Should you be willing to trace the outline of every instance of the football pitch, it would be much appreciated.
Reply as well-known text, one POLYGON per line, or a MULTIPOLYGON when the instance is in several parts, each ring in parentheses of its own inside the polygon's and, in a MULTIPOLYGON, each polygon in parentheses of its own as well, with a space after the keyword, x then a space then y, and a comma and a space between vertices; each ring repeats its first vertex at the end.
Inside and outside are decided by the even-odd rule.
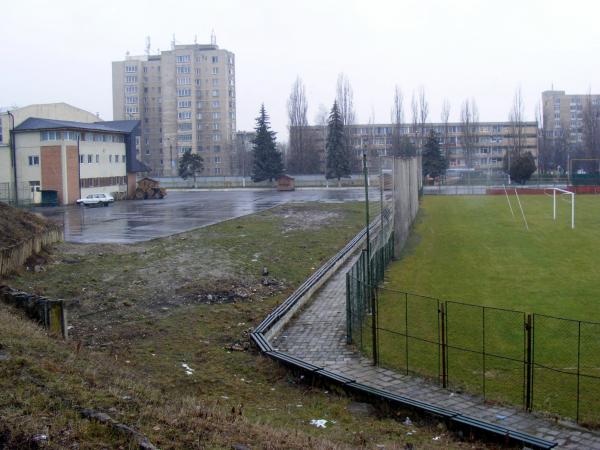
POLYGON ((511 215, 506 196, 425 196, 422 201, 421 211, 400 261, 389 267, 386 287, 444 299, 545 314, 581 320, 600 321, 600 196, 578 195, 575 201, 575 229, 570 228, 571 205, 563 195, 557 199, 557 221, 552 218, 552 198, 544 195, 520 195, 520 199, 529 228, 526 230, 515 196, 509 195, 515 216, 511 215))
POLYGON ((378 297, 378 349, 380 365, 440 380, 445 375, 448 387, 482 395, 488 400, 531 406, 535 410, 554 413, 597 426, 600 420, 600 195, 578 195, 575 199, 575 229, 571 229, 571 197, 557 196, 557 220, 553 221, 553 203, 551 195, 520 195, 520 201, 528 226, 527 230, 515 194, 509 196, 514 217, 505 196, 425 196, 409 239, 399 259, 390 265, 378 297), (526 324, 530 313, 532 323, 529 345, 526 324))

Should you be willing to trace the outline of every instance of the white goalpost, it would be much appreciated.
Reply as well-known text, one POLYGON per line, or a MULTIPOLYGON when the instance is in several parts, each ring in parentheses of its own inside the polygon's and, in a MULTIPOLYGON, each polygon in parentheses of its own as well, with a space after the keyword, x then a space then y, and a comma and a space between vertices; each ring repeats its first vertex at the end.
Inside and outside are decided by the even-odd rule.
POLYGON ((553 220, 556 221, 557 215, 557 191, 561 195, 569 195, 571 198, 571 228, 574 229, 575 227, 575 193, 573 192, 558 188, 550 188, 554 194, 552 194, 553 200, 553 220))

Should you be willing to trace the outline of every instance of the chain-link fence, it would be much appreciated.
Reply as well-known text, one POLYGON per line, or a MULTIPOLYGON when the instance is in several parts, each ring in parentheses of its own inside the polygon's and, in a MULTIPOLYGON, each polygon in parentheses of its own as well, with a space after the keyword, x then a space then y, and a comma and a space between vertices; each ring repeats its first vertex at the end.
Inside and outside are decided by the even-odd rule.
MULTIPOLYGON (((526 410, 544 411, 573 419, 582 424, 596 426, 600 425, 600 323, 585 322, 525 312, 437 299, 389 289, 367 283, 366 278, 355 278, 356 272, 350 272, 347 281, 352 288, 349 292, 348 301, 360 292, 362 305, 369 305, 372 297, 377 321, 365 320, 354 322, 354 334, 361 340, 353 342, 368 355, 377 355, 377 364, 397 371, 426 377, 443 387, 480 395, 482 400, 520 405, 526 410)), ((367 270, 364 259, 358 267, 367 270)))

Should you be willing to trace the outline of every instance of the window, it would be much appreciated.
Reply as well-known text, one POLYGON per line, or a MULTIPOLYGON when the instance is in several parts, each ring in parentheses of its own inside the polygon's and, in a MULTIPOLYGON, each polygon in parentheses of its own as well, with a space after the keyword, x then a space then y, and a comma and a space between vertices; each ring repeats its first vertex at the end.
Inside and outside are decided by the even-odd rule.
POLYGON ((177 95, 178 97, 182 97, 191 96, 191 89, 187 88, 179 88, 181 89, 177 89, 177 95))
POLYGON ((65 140, 69 140, 76 141, 80 139, 80 133, 72 131, 66 131, 64 132, 63 133, 63 139, 65 140))
POLYGON ((214 97, 218 97, 219 95, 219 91, 220 90, 216 89, 212 91, 212 96, 214 97))
POLYGON ((189 63, 190 61, 190 55, 178 55, 180 56, 176 56, 176 62, 179 63, 189 63))
POLYGON ((178 131, 187 131, 192 129, 192 123, 190 122, 184 122, 182 123, 178 123, 178 131))
POLYGON ((213 135, 213 141, 217 142, 221 140, 221 135, 217 133, 216 133, 214 134, 213 135))
POLYGON ((215 130, 219 130, 219 123, 213 123, 212 129, 215 130))
POLYGON ((192 140, 192 135, 190 134, 181 134, 183 135, 178 135, 178 141, 187 142, 191 142, 192 140))
POLYGON ((214 145, 213 147, 213 151, 216 152, 220 152, 221 150, 220 145, 214 145))
POLYGON ((196 68, 195 70, 195 74, 198 75, 202 74, 201 73, 201 69, 200 68, 196 68))
POLYGON ((212 70, 212 74, 214 75, 218 75, 218 72, 219 68, 217 67, 213 67, 212 70))
POLYGON ((118 163, 119 161, 119 155, 115 155, 115 163, 118 163))
POLYGON ((32 192, 39 192, 40 190, 40 181, 36 181, 38 180, 34 181, 29 181, 29 185, 31 193, 32 192))
POLYGON ((177 85, 190 85, 191 83, 191 78, 189 77, 178 77, 176 81, 177 85))
POLYGON ((218 63, 218 56, 212 56, 212 63, 218 63))
POLYGON ((79 163, 82 164, 85 162, 85 155, 79 155, 79 163))
POLYGON ((221 162, 221 157, 219 156, 215 156, 214 159, 214 163, 216 164, 220 164, 221 162))
POLYGON ((179 74, 187 74, 191 73, 191 69, 190 66, 177 66, 176 69, 176 73, 179 74))
POLYGON ((96 156, 95 162, 98 163, 100 162, 100 155, 98 154, 94 155, 96 156))
POLYGON ((212 102, 212 107, 215 108, 219 108, 220 104, 218 100, 216 100, 212 102))
POLYGON ((219 83, 219 79, 215 78, 213 79, 212 80, 212 86, 214 87, 218 87, 219 83))
POLYGON ((181 108, 191 108, 192 104, 192 101, 190 100, 179 100, 178 103, 178 107, 181 108))
POLYGON ((136 96, 126 96, 126 104, 137 104, 138 100, 138 97, 136 96))
POLYGON ((213 112, 212 115, 213 120, 220 120, 220 112, 213 112))
POLYGON ((127 65, 129 66, 125 66, 125 72, 128 73, 136 73, 137 71, 137 66, 127 65))
POLYGON ((137 106, 128 106, 125 108, 125 112, 128 114, 137 114, 139 110, 137 106))
POLYGON ((29 166, 38 166, 39 164, 39 156, 29 156, 28 158, 29 166))
POLYGON ((182 112, 178 112, 178 119, 181 120, 190 120, 191 118, 191 111, 180 111, 182 112))
POLYGON ((48 141, 61 140, 62 138, 62 133, 59 131, 42 131, 41 134, 40 139, 43 141, 48 141))
POLYGON ((199 112, 197 114, 197 118, 198 120, 202 120, 203 115, 201 114, 203 113, 199 112))
POLYGON ((137 86, 126 86, 125 88, 125 92, 128 94, 136 94, 137 92, 137 86))
POLYGON ((196 86, 201 86, 201 79, 197 78, 195 81, 196 86))
POLYGON ((221 168, 219 167, 215 167, 214 170, 214 174, 218 175, 221 174, 221 168))
POLYGON ((192 148, 191 146, 178 146, 177 149, 178 153, 180 153, 181 154, 186 152, 189 151, 191 152, 192 148))
POLYGON ((87 157, 87 163, 90 164, 93 162, 93 156, 92 154, 88 154, 87 157))

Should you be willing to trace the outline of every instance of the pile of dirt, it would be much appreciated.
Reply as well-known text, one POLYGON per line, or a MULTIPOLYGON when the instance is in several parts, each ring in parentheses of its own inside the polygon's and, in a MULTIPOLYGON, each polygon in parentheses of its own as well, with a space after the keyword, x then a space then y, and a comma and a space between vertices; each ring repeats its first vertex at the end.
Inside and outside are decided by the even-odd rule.
POLYGON ((0 202, 0 249, 12 246, 30 238, 51 228, 55 228, 57 225, 38 215, 16 208, 10 206, 5 203, 0 202))

